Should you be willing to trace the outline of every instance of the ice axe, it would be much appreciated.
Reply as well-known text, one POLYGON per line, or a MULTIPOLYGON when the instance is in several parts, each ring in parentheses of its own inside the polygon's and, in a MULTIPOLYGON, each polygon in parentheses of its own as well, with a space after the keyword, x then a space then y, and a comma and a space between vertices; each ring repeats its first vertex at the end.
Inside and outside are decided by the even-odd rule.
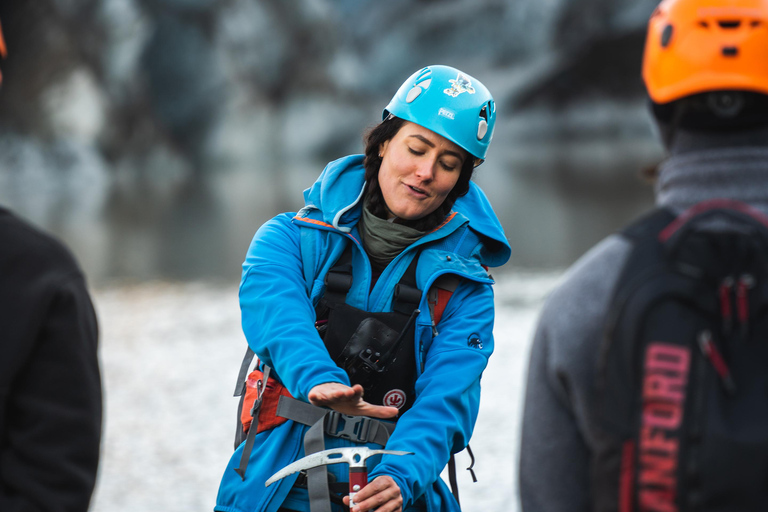
POLYGON ((325 465, 340 463, 347 463, 349 467, 349 486, 350 508, 355 505, 354 498, 355 494, 367 484, 367 474, 366 459, 374 455, 382 454, 399 455, 405 455, 412 454, 412 452, 389 450, 373 450, 361 445, 361 447, 348 447, 325 450, 308 455, 288 465, 273 475, 266 482, 264 486, 268 486, 280 479, 297 472, 325 465))

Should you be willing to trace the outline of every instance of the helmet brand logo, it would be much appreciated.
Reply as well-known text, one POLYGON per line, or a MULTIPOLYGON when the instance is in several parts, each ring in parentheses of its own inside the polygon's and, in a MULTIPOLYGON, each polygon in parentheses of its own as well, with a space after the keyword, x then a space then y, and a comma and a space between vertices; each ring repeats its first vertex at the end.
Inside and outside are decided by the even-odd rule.
POLYGON ((438 112, 438 115, 452 120, 455 119, 455 113, 449 110, 444 108, 440 108, 438 112))
POLYGON ((459 73, 456 79, 449 80, 449 83, 452 83, 451 87, 444 90, 444 93, 451 96, 455 98, 462 93, 466 92, 470 94, 475 94, 475 90, 472 86, 470 78, 463 74, 459 73))

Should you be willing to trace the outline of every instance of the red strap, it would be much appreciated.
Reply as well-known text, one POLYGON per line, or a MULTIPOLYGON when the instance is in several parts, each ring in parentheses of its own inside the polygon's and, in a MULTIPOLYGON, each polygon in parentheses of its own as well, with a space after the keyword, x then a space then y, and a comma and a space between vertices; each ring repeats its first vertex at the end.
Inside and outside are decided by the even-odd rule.
POLYGON ((732 209, 748 215, 760 222, 768 228, 768 217, 752 206, 737 201, 725 199, 713 199, 698 203, 683 212, 659 234, 659 240, 664 243, 680 228, 688 222, 692 218, 706 211, 713 209, 732 209))
POLYGON ((726 279, 720 286, 719 293, 720 296, 721 314, 724 320, 730 320, 732 313, 731 308, 730 293, 732 284, 730 280, 726 279))
POLYGON ((436 303, 434 307, 434 324, 437 325, 440 321, 447 305, 453 293, 454 292, 437 287, 437 299, 436 303))
MULTIPOLYGON (((257 433, 273 428, 287 421, 287 418, 277 416, 276 413, 278 402, 281 395, 291 396, 287 389, 280 383, 276 380, 270 377, 262 394, 262 401, 258 413, 258 419, 257 433)), ((255 401, 258 397, 258 384, 263 378, 263 373, 259 370, 255 370, 248 375, 245 395, 243 405, 241 412, 241 422, 245 433, 247 433, 252 423, 251 410, 255 401)))
POLYGON ((749 283, 745 277, 739 280, 737 288, 737 304, 739 321, 743 324, 749 321, 749 310, 748 297, 749 283))
POLYGON ((624 442, 622 448, 622 453, 619 482, 619 512, 633 512, 633 499, 635 472, 635 441, 630 439, 624 442))
POLYGON ((701 344, 702 350, 705 356, 709 359, 719 376, 724 379, 730 377, 730 371, 724 359, 719 351, 710 338, 701 338, 701 344))

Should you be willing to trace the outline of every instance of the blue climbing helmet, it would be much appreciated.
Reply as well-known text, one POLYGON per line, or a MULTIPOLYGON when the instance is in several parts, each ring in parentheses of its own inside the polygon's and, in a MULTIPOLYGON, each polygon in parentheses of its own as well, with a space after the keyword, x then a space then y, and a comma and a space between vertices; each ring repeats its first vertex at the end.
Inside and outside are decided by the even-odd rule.
POLYGON ((431 130, 453 142, 475 157, 475 167, 484 161, 491 141, 496 120, 496 110, 495 103, 490 93, 482 83, 469 75, 453 67, 441 65, 432 65, 419 70, 406 80, 383 111, 383 120, 391 115, 414 123, 431 130))

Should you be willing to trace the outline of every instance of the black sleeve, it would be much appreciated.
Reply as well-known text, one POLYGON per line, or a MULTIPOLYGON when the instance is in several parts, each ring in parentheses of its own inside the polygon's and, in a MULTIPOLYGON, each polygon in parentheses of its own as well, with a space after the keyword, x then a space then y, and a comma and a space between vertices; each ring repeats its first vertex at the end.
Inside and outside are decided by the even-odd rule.
POLYGON ((95 482, 98 462, 101 430, 101 386, 97 352, 97 323, 93 307, 81 275, 73 275, 59 279, 36 325, 32 348, 8 391, 3 441, 4 445, 0 451, 0 510, 4 512, 83 512, 87 510, 95 482))

